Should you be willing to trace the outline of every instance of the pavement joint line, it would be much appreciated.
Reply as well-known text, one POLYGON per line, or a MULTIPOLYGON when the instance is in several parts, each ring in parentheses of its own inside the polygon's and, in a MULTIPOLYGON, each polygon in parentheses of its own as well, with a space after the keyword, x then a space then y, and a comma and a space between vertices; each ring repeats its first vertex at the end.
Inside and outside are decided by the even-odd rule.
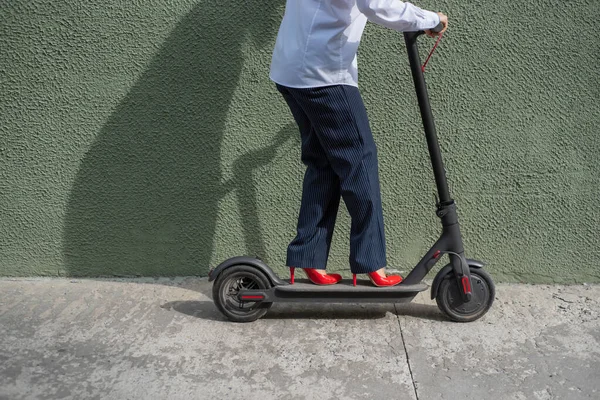
POLYGON ((416 399, 417 400, 419 400, 419 397, 416 385, 413 374, 409 356, 407 349, 405 340, 400 320, 400 316, 398 313, 397 305, 398 304, 394 303, 394 308, 398 324, 400 331, 401 337, 409 371, 416 399))

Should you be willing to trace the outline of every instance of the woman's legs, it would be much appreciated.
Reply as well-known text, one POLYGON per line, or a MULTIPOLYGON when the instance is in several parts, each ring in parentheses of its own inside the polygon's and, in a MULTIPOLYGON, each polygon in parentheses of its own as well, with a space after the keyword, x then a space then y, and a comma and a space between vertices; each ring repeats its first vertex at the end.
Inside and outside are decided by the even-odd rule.
POLYGON ((289 106, 300 130, 301 136, 301 159, 307 168, 304 177, 301 204, 297 227, 297 235, 288 247, 286 264, 291 267, 325 269, 329 252, 340 200, 340 182, 332 168, 312 126, 308 117, 287 90, 282 87, 278 87, 289 106))
POLYGON ((298 235, 288 249, 288 265, 292 266, 294 261, 299 266, 320 268, 310 262, 321 262, 325 265, 337 210, 339 188, 352 220, 350 239, 350 265, 352 273, 365 273, 379 270, 386 265, 385 240, 378 171, 377 150, 373 139, 364 105, 358 89, 351 86, 337 85, 326 87, 303 89, 280 88, 301 130, 303 159, 307 165, 299 223, 298 235), (333 200, 336 207, 330 205, 333 200), (325 243, 323 248, 318 243, 325 243))

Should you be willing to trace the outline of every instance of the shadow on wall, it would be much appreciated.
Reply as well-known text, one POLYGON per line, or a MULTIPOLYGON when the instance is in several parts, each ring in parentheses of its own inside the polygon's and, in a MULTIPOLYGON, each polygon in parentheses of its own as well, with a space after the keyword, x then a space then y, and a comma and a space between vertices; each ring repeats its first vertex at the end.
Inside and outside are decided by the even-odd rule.
POLYGON ((263 256, 265 251, 259 227, 255 190, 252 183, 252 170, 271 161, 276 151, 297 129, 292 126, 285 127, 268 147, 242 156, 234 165, 235 173, 233 180, 223 183, 221 169, 221 147, 226 117, 242 66, 242 42, 250 36, 257 47, 265 46, 275 36, 280 18, 280 9, 271 4, 267 14, 262 0, 250 0, 233 6, 218 2, 202 3, 181 20, 150 65, 107 122, 82 162, 68 202, 63 248, 68 274, 73 276, 176 275, 205 275, 208 271, 216 226, 219 200, 230 191, 235 190, 242 210, 244 231, 249 253, 263 256))

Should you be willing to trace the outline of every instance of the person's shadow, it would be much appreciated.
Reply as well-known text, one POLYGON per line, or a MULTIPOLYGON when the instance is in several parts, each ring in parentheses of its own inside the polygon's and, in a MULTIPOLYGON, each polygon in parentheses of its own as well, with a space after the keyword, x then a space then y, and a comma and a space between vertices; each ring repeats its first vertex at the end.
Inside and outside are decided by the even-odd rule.
MULTIPOLYGON (((244 238, 251 255, 264 256, 265 250, 261 237, 251 171, 272 160, 278 148, 297 132, 292 124, 263 134, 276 137, 265 148, 248 152, 234 164, 235 177, 227 181, 222 175, 222 144, 226 120, 244 62, 243 43, 250 43, 268 57, 281 17, 282 1, 272 2, 250 0, 242 2, 201 2, 179 22, 148 67, 108 119, 81 163, 67 205, 63 249, 68 274, 73 276, 206 275, 213 250, 219 200, 234 189, 242 209, 244 238)), ((240 129, 235 135, 248 134, 240 129)), ((263 72, 268 74, 268 60, 263 72)))

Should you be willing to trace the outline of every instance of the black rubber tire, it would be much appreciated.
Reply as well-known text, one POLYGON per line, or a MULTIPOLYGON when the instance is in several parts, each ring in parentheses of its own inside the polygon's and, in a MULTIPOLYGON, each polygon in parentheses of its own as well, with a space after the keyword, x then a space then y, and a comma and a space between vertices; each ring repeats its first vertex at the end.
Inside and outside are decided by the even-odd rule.
POLYGON ((473 296, 470 302, 464 303, 460 294, 461 290, 453 271, 445 276, 440 285, 436 299, 437 304, 440 310, 452 320, 458 322, 471 322, 480 318, 485 315, 492 305, 495 297, 495 287, 492 279, 488 273, 480 268, 474 268, 470 268, 472 290, 473 296))
POLYGON ((251 284, 254 288, 265 289, 269 289, 271 286, 270 282, 264 274, 256 268, 248 265, 236 265, 226 269, 217 277, 213 286, 213 300, 219 311, 231 321, 236 322, 252 322, 264 316, 273 303, 267 302, 248 302, 240 303, 235 297, 241 281, 246 286, 251 284))

